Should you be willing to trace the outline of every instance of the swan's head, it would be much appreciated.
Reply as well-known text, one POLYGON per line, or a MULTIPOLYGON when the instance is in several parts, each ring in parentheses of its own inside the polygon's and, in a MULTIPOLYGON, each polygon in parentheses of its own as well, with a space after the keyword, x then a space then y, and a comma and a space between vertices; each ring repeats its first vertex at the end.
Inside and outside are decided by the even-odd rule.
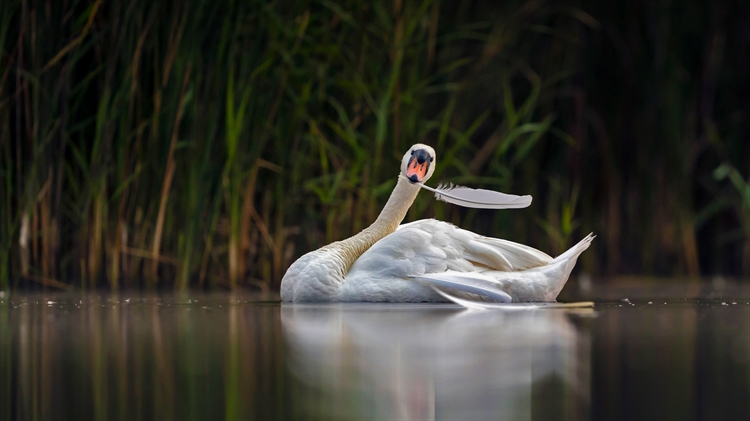
POLYGON ((428 180, 434 172, 435 166, 435 152, 432 147, 422 144, 415 144, 407 151, 402 160, 401 167, 401 174, 413 183, 422 183, 428 180))

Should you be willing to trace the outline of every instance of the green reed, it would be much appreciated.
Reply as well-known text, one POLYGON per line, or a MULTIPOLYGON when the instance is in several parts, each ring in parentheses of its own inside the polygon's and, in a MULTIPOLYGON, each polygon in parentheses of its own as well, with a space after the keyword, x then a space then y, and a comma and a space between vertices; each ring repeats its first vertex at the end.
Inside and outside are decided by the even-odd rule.
MULTIPOLYGON (((581 261, 586 271, 612 274, 635 267, 646 273, 738 272, 713 249, 702 250, 699 229, 711 228, 701 235, 718 239, 729 227, 703 223, 725 217, 730 209, 715 205, 728 190, 709 174, 724 159, 741 169, 748 161, 742 141, 742 103, 725 93, 720 117, 704 104, 704 91, 726 92, 725 79, 742 74, 742 68, 727 68, 720 44, 684 45, 700 7, 685 7, 672 26, 661 20, 675 11, 633 7, 620 11, 592 2, 511 2, 500 5, 480 2, 413 1, 177 2, 73 0, 69 2, 10 0, 0 7, 0 289, 30 283, 56 288, 198 286, 275 288, 292 259, 307 251, 359 231, 373 221, 394 184, 400 156, 415 141, 435 145, 439 155, 435 179, 536 196, 532 209, 512 212, 461 211, 421 194, 407 218, 437 217, 492 236, 503 236, 558 253, 585 232, 596 231, 603 238, 581 261), (626 51, 656 45, 655 54, 634 54, 630 65, 598 69, 605 60, 621 63, 625 54, 609 47, 621 41, 610 28, 627 31, 626 16, 637 20, 641 15, 655 16, 655 29, 676 35, 627 42, 626 51), (695 53, 708 58, 704 73, 683 58, 695 53), (708 142, 703 132, 713 123, 720 141, 708 142), (702 73, 701 93, 685 88, 702 73)), ((709 19, 704 24, 717 40, 731 36, 709 19)), ((731 256, 747 236, 718 244, 731 256)))

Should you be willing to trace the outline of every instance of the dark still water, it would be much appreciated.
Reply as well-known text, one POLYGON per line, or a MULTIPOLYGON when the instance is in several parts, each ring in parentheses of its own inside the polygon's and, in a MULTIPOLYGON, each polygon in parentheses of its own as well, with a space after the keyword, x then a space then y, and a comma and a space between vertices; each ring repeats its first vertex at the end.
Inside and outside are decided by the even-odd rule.
POLYGON ((453 305, 346 304, 342 305, 280 305, 274 298, 234 294, 140 296, 136 294, 104 295, 45 294, 0 296, 0 419, 111 419, 199 419, 395 419, 497 420, 676 419, 750 420, 750 293, 745 289, 723 294, 676 300, 655 292, 652 299, 623 299, 623 292, 612 293, 592 309, 465 310, 453 305))

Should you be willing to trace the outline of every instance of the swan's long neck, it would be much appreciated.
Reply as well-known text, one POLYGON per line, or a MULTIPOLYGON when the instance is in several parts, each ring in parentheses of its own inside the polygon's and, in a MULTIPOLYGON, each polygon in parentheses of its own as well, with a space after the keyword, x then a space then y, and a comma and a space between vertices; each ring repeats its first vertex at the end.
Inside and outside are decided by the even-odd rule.
POLYGON ((340 241, 331 245, 340 249, 343 266, 343 274, 346 274, 354 262, 375 243, 397 229, 420 190, 419 186, 412 183, 403 177, 398 177, 397 184, 385 206, 374 223, 356 235, 345 240, 340 241))

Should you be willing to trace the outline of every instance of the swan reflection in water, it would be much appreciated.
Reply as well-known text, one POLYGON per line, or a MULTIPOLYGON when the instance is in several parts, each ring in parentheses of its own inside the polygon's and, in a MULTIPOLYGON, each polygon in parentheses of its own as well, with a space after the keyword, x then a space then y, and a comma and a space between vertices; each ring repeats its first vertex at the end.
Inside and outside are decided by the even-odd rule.
POLYGON ((288 347, 289 369, 300 384, 298 408, 315 417, 331 419, 546 419, 586 419, 589 415, 590 381, 590 336, 585 319, 595 314, 592 309, 565 310, 557 309, 480 311, 464 310, 452 305, 386 304, 358 304, 318 305, 283 304, 281 310, 281 320, 288 347))

